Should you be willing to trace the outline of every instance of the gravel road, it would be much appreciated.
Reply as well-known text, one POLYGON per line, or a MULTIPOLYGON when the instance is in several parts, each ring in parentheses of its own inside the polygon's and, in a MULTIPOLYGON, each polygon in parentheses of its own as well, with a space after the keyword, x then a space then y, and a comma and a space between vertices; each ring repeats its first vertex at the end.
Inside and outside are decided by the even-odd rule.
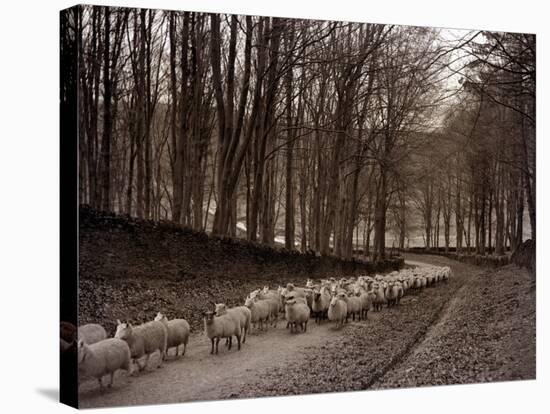
POLYGON ((272 395, 360 390, 378 388, 535 378, 534 281, 529 273, 512 266, 490 271, 437 256, 407 255, 407 262, 412 265, 434 264, 452 266, 454 276, 452 280, 404 297, 399 306, 369 313, 368 321, 348 323, 341 331, 326 322, 319 326, 310 320, 307 333, 291 334, 284 328, 285 323, 280 321, 278 327, 267 332, 252 332, 240 351, 221 349, 218 356, 209 355, 210 345, 206 337, 198 333, 192 336, 186 356, 176 360, 172 357, 158 370, 152 360, 146 371, 135 377, 129 377, 123 372, 116 375, 114 388, 100 392, 95 381, 84 381, 80 388, 80 404, 81 408, 180 402, 220 399, 258 397, 272 395))

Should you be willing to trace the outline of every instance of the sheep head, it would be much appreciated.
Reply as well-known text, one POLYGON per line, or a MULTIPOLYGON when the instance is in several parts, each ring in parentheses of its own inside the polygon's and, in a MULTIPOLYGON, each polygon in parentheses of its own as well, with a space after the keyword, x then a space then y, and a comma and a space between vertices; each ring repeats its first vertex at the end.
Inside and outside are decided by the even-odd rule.
POLYGON ((160 312, 159 311, 154 319, 154 321, 167 321, 167 319, 166 315, 165 315, 160 312))
POLYGON ((215 312, 210 310, 208 311, 203 312, 203 316, 206 323, 209 324, 213 323, 215 315, 215 312))
POLYGON ((217 303, 219 304, 215 304, 215 309, 214 311, 217 316, 219 316, 227 313, 227 308, 225 304, 223 303, 217 303))
POLYGON ((125 340, 127 339, 131 336, 132 332, 132 325, 129 323, 123 323, 119 320, 117 320, 117 327, 115 335, 115 338, 119 338, 125 340))

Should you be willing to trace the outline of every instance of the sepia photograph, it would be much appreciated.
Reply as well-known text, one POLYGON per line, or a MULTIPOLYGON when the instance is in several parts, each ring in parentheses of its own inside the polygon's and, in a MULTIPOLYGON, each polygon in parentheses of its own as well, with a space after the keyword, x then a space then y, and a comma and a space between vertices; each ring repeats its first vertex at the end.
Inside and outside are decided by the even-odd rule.
POLYGON ((81 5, 60 11, 60 116, 61 148, 72 161, 60 169, 75 197, 60 215, 74 230, 74 241, 60 258, 75 257, 75 264, 61 265, 60 360, 61 401, 82 408, 111 407, 528 380, 536 380, 536 34, 527 33, 176 10, 81 5))

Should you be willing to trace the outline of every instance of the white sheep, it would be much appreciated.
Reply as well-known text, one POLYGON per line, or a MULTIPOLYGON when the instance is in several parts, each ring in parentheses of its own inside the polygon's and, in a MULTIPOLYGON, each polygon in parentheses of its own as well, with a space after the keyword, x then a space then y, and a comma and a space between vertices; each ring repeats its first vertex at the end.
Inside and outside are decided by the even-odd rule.
POLYGON ((285 303, 285 317, 288 322, 290 326, 290 332, 297 332, 298 328, 298 324, 301 327, 303 332, 307 332, 307 324, 309 319, 310 313, 310 308, 305 304, 303 302, 297 301, 295 297, 291 296, 285 303))
POLYGON ((110 380, 108 387, 113 386, 114 375, 117 370, 122 369, 130 373, 131 367, 130 361, 131 355, 128 344, 123 340, 116 338, 108 338, 92 344, 87 344, 82 340, 78 340, 78 365, 79 375, 93 377, 97 379, 102 390, 103 388, 102 378, 106 375, 110 375, 110 380))
POLYGON ((78 340, 82 340, 85 343, 89 345, 98 342, 107 338, 107 334, 105 329, 101 325, 93 323, 89 323, 91 324, 86 324, 78 327, 78 340))
POLYGON ((282 300, 281 302, 280 292, 277 290, 270 290, 269 287, 265 286, 261 293, 256 296, 257 299, 264 300, 269 303, 270 312, 269 318, 273 327, 277 326, 282 300))
POLYGON ((331 300, 328 311, 328 317, 330 321, 336 321, 336 327, 342 327, 346 320, 347 314, 347 304, 345 300, 344 300, 346 295, 343 293, 334 296, 331 300))
POLYGON ((373 291, 375 295, 374 302, 373 300, 374 309, 375 311, 379 311, 381 310, 383 305, 387 303, 387 301, 385 295, 384 286, 382 282, 374 282, 373 285, 373 291))
POLYGON ((281 293, 285 298, 285 304, 286 302, 286 297, 290 294, 292 293, 295 297, 302 297, 306 298, 308 293, 311 289, 296 287, 291 283, 288 283, 285 289, 283 289, 281 293))
POLYGON ((131 357, 141 371, 147 366, 150 356, 158 350, 160 354, 158 366, 160 368, 166 355, 168 335, 166 326, 161 321, 151 321, 137 326, 133 326, 128 323, 123 323, 117 319, 117 329, 115 334, 115 338, 120 338, 127 342, 130 348, 131 353, 131 357), (141 366, 138 361, 145 355, 146 357, 145 363, 141 366))
POLYGON ((251 312, 251 322, 255 328, 258 323, 260 331, 264 329, 264 322, 265 324, 265 329, 267 329, 267 323, 270 317, 271 313, 271 305, 269 301, 265 300, 255 300, 249 297, 245 302, 245 306, 249 308, 251 312))
POLYGON ((398 290, 397 299, 397 303, 399 306, 401 298, 404 296, 405 292, 403 285, 403 283, 399 281, 398 281, 394 283, 396 285, 398 290))
POLYGON ((320 290, 315 290, 313 294, 312 305, 312 312, 314 313, 316 322, 319 323, 324 318, 325 318, 330 304, 331 298, 328 288, 323 286, 320 290))
POLYGON ((373 303, 375 296, 374 291, 368 291, 364 288, 356 288, 355 295, 358 296, 361 302, 361 319, 366 320, 368 319, 368 313, 373 303))
POLYGON ((205 334, 211 341, 211 354, 218 354, 218 345, 221 338, 229 338, 228 349, 230 351, 232 344, 232 337, 236 336, 238 344, 238 351, 241 347, 241 328, 239 320, 228 314, 225 314, 217 317, 213 311, 207 311, 203 313, 204 321, 205 334))
MULTIPOLYGON (((243 345, 246 341, 247 334, 250 329, 252 314, 251 310, 245 306, 240 306, 231 308, 227 308, 226 304, 220 303, 215 305, 215 312, 216 316, 220 316, 226 314, 228 314, 234 318, 237 319, 241 327, 241 336, 243 345)), ((228 340, 227 344, 230 342, 228 340)))
POLYGON ((347 318, 351 315, 352 316, 352 320, 355 321, 356 315, 359 321, 362 311, 362 303, 359 297, 358 297, 354 295, 346 295, 344 300, 346 301, 347 305, 347 313, 346 320, 347 322, 347 318))
POLYGON ((444 282, 448 282, 448 281, 452 276, 452 271, 450 267, 448 266, 442 267, 441 278, 444 282))
POLYGON ((60 353, 62 354, 68 351, 74 343, 75 342, 70 343, 66 341, 62 338, 60 338, 60 353))
POLYGON ((165 315, 160 312, 158 312, 154 320, 162 322, 165 326, 167 330, 167 342, 166 355, 169 349, 175 347, 176 351, 175 356, 178 357, 179 351, 179 346, 183 344, 183 350, 181 356, 185 356, 186 348, 188 343, 190 331, 190 327, 188 322, 184 319, 175 319, 169 320, 165 315))
POLYGON ((394 281, 390 281, 387 286, 385 290, 385 294, 387 302, 387 306, 390 307, 396 305, 397 303, 399 293, 399 289, 395 282, 394 281))

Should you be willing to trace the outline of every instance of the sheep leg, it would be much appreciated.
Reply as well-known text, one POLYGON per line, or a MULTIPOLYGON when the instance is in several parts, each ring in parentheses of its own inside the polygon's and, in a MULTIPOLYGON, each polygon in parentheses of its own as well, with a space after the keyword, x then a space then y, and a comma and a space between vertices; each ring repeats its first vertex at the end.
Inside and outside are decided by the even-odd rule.
POLYGON ((144 369, 143 367, 144 370, 147 366, 150 358, 150 354, 147 354, 146 357, 144 365, 144 369))
POLYGON ((138 361, 139 370, 142 371, 146 369, 148 362, 149 356, 147 353, 145 361, 142 366, 138 361))
POLYGON ((98 379, 100 390, 103 391, 104 389, 103 383, 102 381, 102 377, 101 375, 98 379))
POLYGON ((111 371, 110 378, 110 383, 108 384, 108 388, 111 388, 113 384, 114 380, 114 374, 116 373, 112 372, 111 371))
POLYGON ((187 343, 184 343, 183 350, 181 356, 183 357, 185 355, 187 343))
POLYGON ((304 332, 307 332, 307 322, 308 324, 307 320, 304 324, 304 332))
POLYGON ((241 348, 241 336, 237 336, 238 348, 239 352, 241 348))
POLYGON ((214 354, 214 343, 215 339, 213 338, 211 338, 211 350, 210 354, 214 354))
POLYGON ((215 354, 218 354, 218 349, 220 338, 218 337, 216 337, 215 346, 215 354))
POLYGON ((161 368, 167 352, 165 351, 159 350, 160 353, 159 358, 159 362, 157 366, 157 368, 161 368))
POLYGON ((231 350, 232 344, 232 337, 231 335, 228 339, 227 337, 228 345, 228 350, 231 350))

